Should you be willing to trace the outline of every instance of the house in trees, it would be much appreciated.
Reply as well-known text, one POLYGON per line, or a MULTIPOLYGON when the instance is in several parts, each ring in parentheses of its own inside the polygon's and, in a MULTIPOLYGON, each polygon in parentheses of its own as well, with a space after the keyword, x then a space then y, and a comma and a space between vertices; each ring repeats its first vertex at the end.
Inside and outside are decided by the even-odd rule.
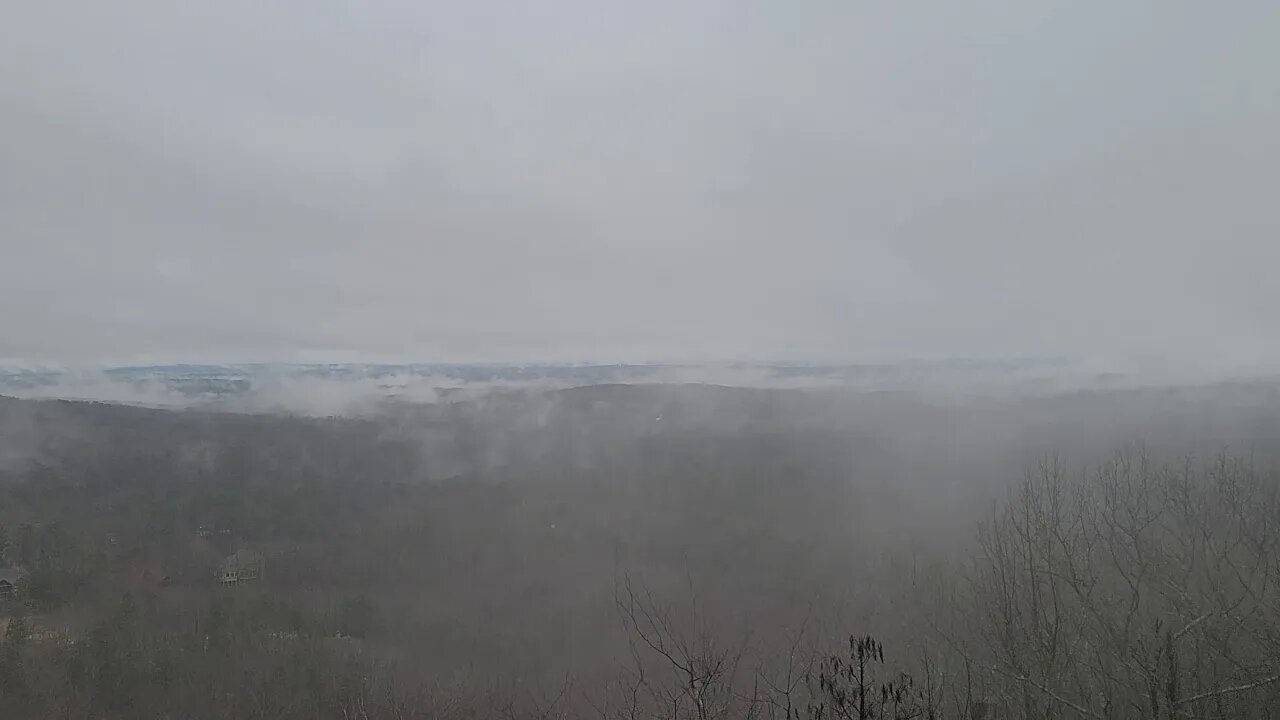
POLYGON ((219 581, 223 586, 235 585, 245 582, 258 580, 262 577, 264 569, 264 561, 260 554, 251 550, 242 549, 224 559, 219 565, 218 576, 219 581))
POLYGON ((0 600, 12 600, 16 599, 21 574, 19 570, 15 569, 0 569, 0 600))

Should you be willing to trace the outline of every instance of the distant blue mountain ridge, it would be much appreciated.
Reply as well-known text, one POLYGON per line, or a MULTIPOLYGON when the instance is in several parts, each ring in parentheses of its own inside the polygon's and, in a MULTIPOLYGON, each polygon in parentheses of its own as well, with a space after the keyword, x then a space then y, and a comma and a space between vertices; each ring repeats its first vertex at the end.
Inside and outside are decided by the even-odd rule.
POLYGON ((794 382, 807 380, 890 387, 906 386, 941 377, 978 380, 1028 375, 1043 376, 1072 371, 1075 361, 1062 357, 959 359, 872 364, 829 364, 796 362, 715 364, 505 364, 415 363, 405 364, 333 363, 168 364, 102 367, 93 370, 19 367, 0 368, 0 394, 58 394, 57 389, 106 383, 138 388, 158 388, 190 398, 224 398, 248 393, 265 386, 294 381, 401 382, 418 379, 460 385, 471 383, 534 383, 542 381, 568 385, 643 382, 715 382, 719 374, 728 377, 727 385, 748 376, 763 381, 794 382))

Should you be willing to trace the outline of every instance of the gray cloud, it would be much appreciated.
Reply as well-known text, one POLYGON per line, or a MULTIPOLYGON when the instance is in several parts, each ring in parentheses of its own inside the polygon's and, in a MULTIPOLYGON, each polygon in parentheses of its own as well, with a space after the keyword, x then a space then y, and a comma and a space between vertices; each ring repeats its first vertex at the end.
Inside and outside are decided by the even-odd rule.
POLYGON ((908 356, 1055 353, 1257 367, 1280 360, 1280 337, 1269 331, 1280 225, 1270 194, 1280 179, 1280 87, 1275 4, 1085 3, 606 3, 571 0, 514 7, 492 3, 160 3, 31 2, 8 11, 0 40, 0 357, 54 360, 379 358, 537 360, 807 358, 856 361, 908 356))

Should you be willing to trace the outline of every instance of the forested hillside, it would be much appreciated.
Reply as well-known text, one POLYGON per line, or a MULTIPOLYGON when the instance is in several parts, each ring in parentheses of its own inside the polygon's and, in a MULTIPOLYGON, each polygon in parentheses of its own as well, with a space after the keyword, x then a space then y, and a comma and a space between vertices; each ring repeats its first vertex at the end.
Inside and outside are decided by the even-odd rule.
POLYGON ((364 419, 245 415, 0 399, 0 566, 17 588, 1 601, 0 710, 5 717, 131 718, 496 717, 1263 717, 1280 697, 1280 609, 1275 460, 1280 448, 1280 403, 1240 386, 1084 394, 1028 400, 751 390, 705 386, 597 386, 559 391, 520 391, 451 403, 395 406, 364 419))

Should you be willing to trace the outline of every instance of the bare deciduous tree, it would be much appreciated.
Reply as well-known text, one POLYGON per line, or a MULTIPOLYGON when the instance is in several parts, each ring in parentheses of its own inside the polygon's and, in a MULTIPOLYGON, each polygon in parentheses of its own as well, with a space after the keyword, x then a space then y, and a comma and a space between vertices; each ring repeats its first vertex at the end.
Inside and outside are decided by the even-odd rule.
POLYGON ((1027 476, 1016 497, 981 530, 979 549, 966 577, 968 633, 956 646, 990 675, 988 702, 1022 717, 1169 718, 1244 717, 1274 702, 1280 667, 1278 636, 1280 537, 1274 532, 1280 515, 1276 484, 1246 461, 1220 457, 1207 468, 1156 465, 1143 453, 1120 456, 1080 479, 1069 479, 1060 462, 1050 459, 1027 476))

